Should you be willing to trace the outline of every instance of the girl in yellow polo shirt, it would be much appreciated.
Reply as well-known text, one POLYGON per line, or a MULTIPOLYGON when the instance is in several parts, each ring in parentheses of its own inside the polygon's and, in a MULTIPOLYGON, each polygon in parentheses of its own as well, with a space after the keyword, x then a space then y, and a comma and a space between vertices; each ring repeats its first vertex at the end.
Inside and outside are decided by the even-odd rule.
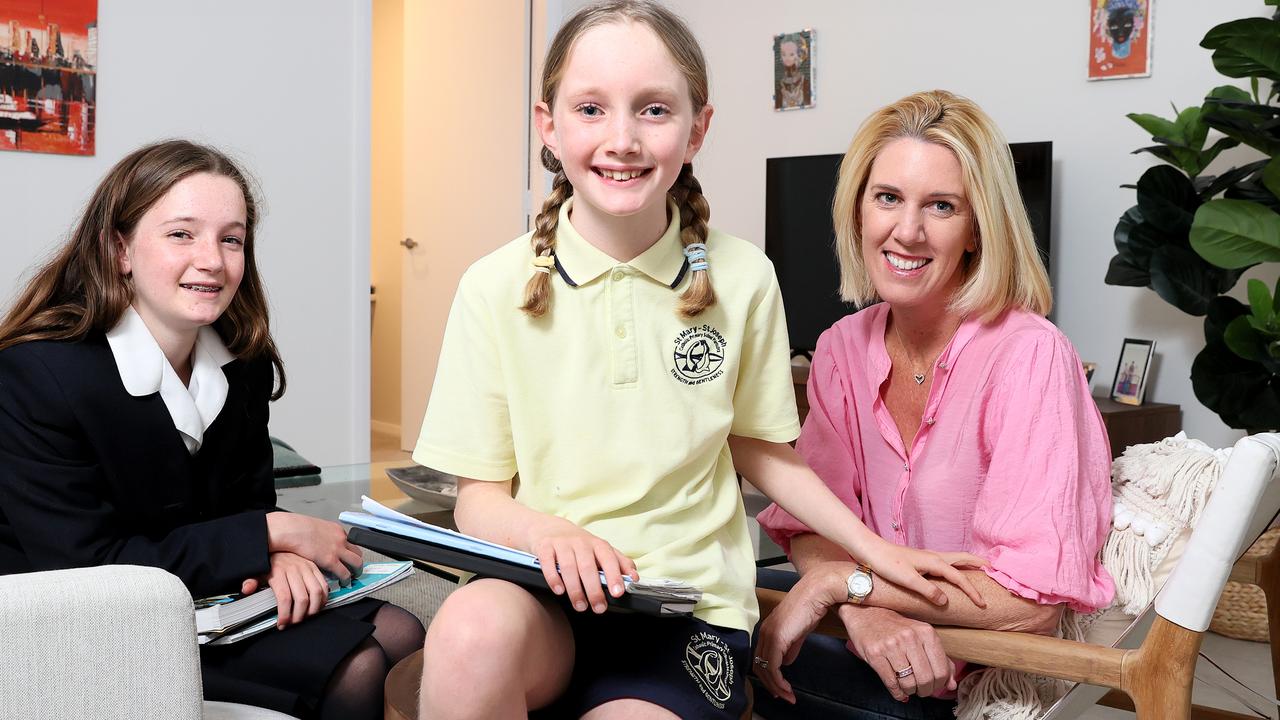
POLYGON ((439 367, 414 459, 460 478, 455 520, 465 532, 537 554, 552 592, 540 595, 496 578, 473 581, 449 597, 428 630, 421 700, 423 718, 507 718, 539 710, 550 718, 591 716, 738 718, 744 710, 751 630, 757 619, 752 551, 735 470, 816 531, 835 541, 885 579, 943 604, 944 593, 920 573, 946 578, 982 602, 955 565, 980 563, 968 554, 941 555, 894 546, 868 530, 786 444, 798 435, 784 316, 773 267, 755 245, 708 228, 709 208, 690 164, 705 138, 713 113, 702 52, 684 23, 656 2, 624 0, 587 6, 568 20, 549 47, 535 119, 544 145, 542 160, 556 180, 534 230, 475 263, 461 280, 446 330, 439 367), (705 591, 691 619, 605 613, 606 593, 623 594, 622 576, 679 578, 705 591))

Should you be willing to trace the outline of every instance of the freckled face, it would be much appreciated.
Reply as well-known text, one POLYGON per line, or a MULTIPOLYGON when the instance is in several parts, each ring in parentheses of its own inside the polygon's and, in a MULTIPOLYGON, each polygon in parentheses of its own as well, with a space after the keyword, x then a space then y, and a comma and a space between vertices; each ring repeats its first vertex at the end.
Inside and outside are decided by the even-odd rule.
POLYGON ((552 108, 540 102, 535 115, 542 141, 560 161, 575 194, 574 213, 590 212, 621 218, 642 213, 665 214, 666 194, 674 183, 684 163, 691 161, 700 147, 709 120, 710 105, 694 114, 688 82, 659 38, 643 23, 628 22, 600 25, 583 33, 575 42, 566 63, 552 108))
POLYGON ((887 144, 874 160, 860 202, 863 261, 878 295, 893 306, 944 306, 963 282, 964 254, 977 251, 972 210, 965 191, 960 164, 952 152, 944 146, 912 138, 900 138, 887 144))
POLYGON ((131 274, 134 294, 132 304, 152 332, 178 336, 193 335, 198 328, 213 323, 229 307, 243 276, 247 210, 244 196, 236 182, 224 176, 199 172, 176 183, 164 196, 145 212, 129 238, 118 237, 120 273, 131 274))

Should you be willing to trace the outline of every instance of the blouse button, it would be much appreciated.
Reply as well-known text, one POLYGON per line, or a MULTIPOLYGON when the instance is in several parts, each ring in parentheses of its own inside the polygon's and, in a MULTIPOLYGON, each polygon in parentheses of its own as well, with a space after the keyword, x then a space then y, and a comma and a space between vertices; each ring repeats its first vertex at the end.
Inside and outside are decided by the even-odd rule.
POLYGON ((935 418, 929 417, 931 418, 926 418, 925 421, 926 425, 932 426, 935 422, 935 418))
POLYGON ((892 521, 891 524, 892 529, 896 531, 900 529, 900 523, 896 521, 892 521))
POLYGON ((948 368, 948 363, 944 361, 938 363, 938 368, 942 370, 947 370, 948 368))
POLYGON ((904 463, 903 466, 903 470, 905 471, 909 471, 909 465, 908 463, 904 463))
POLYGON ((625 272, 621 270, 614 270, 612 277, 613 281, 617 282, 623 280, 625 277, 625 272))

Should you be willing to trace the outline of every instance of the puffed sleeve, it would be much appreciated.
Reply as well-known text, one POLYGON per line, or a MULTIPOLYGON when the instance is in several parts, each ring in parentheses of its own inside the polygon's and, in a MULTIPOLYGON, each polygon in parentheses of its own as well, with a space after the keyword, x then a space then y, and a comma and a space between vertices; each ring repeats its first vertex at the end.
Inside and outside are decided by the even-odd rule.
POLYGON ((742 341, 743 346, 733 402, 734 414, 730 432, 734 435, 754 438, 770 442, 785 443, 796 439, 800 430, 791 375, 789 341, 781 295, 774 273, 770 265, 767 274, 767 282, 759 299, 750 310, 742 341))
POLYGON ((445 473, 472 479, 501 482, 511 479, 517 471, 507 394, 488 306, 473 273, 469 270, 461 280, 448 318, 435 379, 413 458, 415 462, 445 473))
POLYGON ((129 564, 160 567, 180 578, 196 597, 230 591, 246 578, 262 574, 268 569, 264 513, 249 511, 182 526, 160 535, 144 535, 124 521, 125 514, 111 504, 103 471, 56 378, 33 353, 21 352, 21 345, 0 354, 0 510, 32 568, 42 570, 114 564, 129 564))
MULTIPOLYGON (((854 460, 854 443, 848 419, 847 406, 848 398, 841 369, 832 351, 836 331, 830 329, 820 337, 814 354, 807 386, 807 396, 810 408, 796 446, 798 453, 846 506, 861 520, 861 482, 854 460)), ((769 537, 789 554, 791 537, 813 531, 775 503, 760 513, 756 518, 769 537)))
POLYGON ((988 473, 975 506, 970 551, 990 561, 987 574, 1016 595, 1044 604, 1064 603, 1083 613, 1108 604, 1114 592, 1113 582, 1098 558, 1110 526, 1110 451, 1101 417, 1086 385, 1080 361, 1068 340, 1055 330, 1013 335, 1004 345, 1005 358, 997 365, 998 379, 984 398, 983 430, 990 459, 988 473))

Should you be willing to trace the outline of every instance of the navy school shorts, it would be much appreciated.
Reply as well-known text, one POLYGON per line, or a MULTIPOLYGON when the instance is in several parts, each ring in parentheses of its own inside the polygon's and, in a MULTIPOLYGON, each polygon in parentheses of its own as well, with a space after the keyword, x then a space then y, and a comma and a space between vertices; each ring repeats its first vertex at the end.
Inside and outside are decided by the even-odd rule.
POLYGON ((612 700, 635 698, 659 705, 685 720, 739 720, 747 708, 746 676, 750 671, 750 639, 746 631, 714 626, 695 618, 661 618, 635 613, 607 612, 602 615, 565 609, 574 635, 576 657, 572 677, 567 689, 552 705, 529 714, 535 720, 578 718, 590 710, 612 700))

